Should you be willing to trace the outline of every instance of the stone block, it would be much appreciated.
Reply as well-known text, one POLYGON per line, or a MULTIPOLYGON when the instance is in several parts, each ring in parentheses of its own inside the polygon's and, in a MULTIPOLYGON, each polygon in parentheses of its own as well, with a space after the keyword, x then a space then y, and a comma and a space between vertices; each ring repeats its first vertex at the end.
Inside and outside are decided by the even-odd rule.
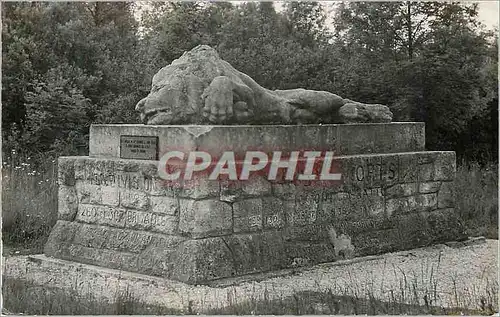
POLYGON ((102 200, 102 193, 100 189, 100 186, 96 185, 92 185, 81 183, 83 182, 77 182, 75 186, 75 188, 77 192, 78 200, 80 204, 101 204, 102 200))
POLYGON ((75 225, 72 223, 75 233, 72 243, 75 244, 90 248, 99 249, 105 249, 135 253, 139 253, 147 247, 151 241, 152 235, 149 233, 126 229, 122 229, 92 225, 88 224, 75 225))
POLYGON ((322 201, 321 206, 319 218, 320 223, 332 223, 339 219, 344 219, 348 218, 353 215, 352 203, 350 195, 347 193, 337 193, 329 198, 329 199, 322 201))
POLYGON ((422 164, 417 166, 418 170, 418 180, 421 182, 426 182, 434 180, 435 174, 434 164, 432 163, 425 163, 427 164, 422 164))
POLYGON ((282 229, 285 225, 285 205, 282 200, 274 197, 266 197, 262 199, 263 209, 263 229, 282 229))
POLYGON ((363 219, 353 220, 349 220, 343 219, 332 223, 331 227, 335 229, 338 234, 345 234, 349 236, 353 236, 365 232, 389 229, 393 227, 393 221, 387 218, 382 216, 383 217, 368 217, 363 219))
POLYGON ((404 183, 402 184, 396 184, 392 186, 385 189, 385 196, 389 198, 395 198, 402 197, 411 196, 417 193, 417 183, 404 183))
POLYGON ((135 265, 138 256, 136 254, 112 250, 90 248, 79 245, 72 244, 67 247, 67 250, 61 258, 67 260, 75 261, 83 263, 96 265, 109 268, 130 271, 137 271, 135 265))
POLYGON ((295 125, 234 126, 163 126, 110 124, 102 125, 92 125, 90 130, 89 151, 89 157, 99 157, 120 158, 119 147, 115 145, 120 143, 120 135, 159 136, 159 155, 171 150, 193 150, 208 151, 212 156, 220 157, 224 151, 231 150, 241 154, 249 149, 262 151, 299 149, 318 150, 332 149, 339 155, 348 155, 372 153, 391 153, 420 151, 424 150, 424 124, 413 122, 395 122, 383 124, 332 124, 299 126, 295 125))
POLYGON ((104 205, 115 207, 119 205, 120 203, 120 193, 118 188, 117 187, 105 186, 101 186, 99 190, 100 190, 101 194, 101 204, 104 205))
POLYGON ((397 229, 385 229, 387 230, 370 231, 362 233, 352 237, 352 244, 354 248, 354 252, 355 256, 361 256, 374 255, 383 253, 390 252, 397 249, 396 245, 397 229))
POLYGON ((439 154, 436 159, 435 164, 435 180, 451 181, 455 179, 456 171, 456 157, 455 152, 438 152, 439 154))
POLYGON ((148 210, 150 207, 150 200, 148 195, 142 191, 134 190, 129 190, 125 189, 120 191, 120 205, 123 207, 138 210, 148 210))
POLYGON ((326 224, 309 224, 304 226, 296 227, 288 227, 283 230, 283 239, 286 241, 314 241, 318 242, 319 241, 323 242, 328 241, 328 236, 326 224))
POLYGON ((352 220, 358 220, 373 216, 379 216, 383 217, 384 213, 384 198, 381 188, 376 188, 374 189, 366 189, 362 191, 347 193, 339 193, 333 196, 333 200, 323 201, 320 208, 320 221, 325 221, 334 223, 339 220, 343 220, 347 219, 352 220))
POLYGON ((262 198, 256 198, 252 199, 248 199, 233 203, 234 228, 233 229, 235 233, 242 232, 249 232, 258 231, 262 230, 263 226, 262 222, 263 216, 263 203, 262 198))
POLYGON ((179 200, 178 198, 163 196, 155 197, 157 196, 151 196, 150 199, 152 212, 161 214, 172 215, 172 216, 178 214, 179 210, 179 200))
POLYGON ((155 214, 149 212, 145 212, 120 208, 114 208, 106 206, 82 204, 79 208, 76 219, 78 221, 91 224, 95 224, 121 228, 127 228, 145 230, 149 230, 153 232, 157 232, 169 234, 175 233, 177 229, 178 218, 174 216, 155 214))
POLYGON ((209 180, 208 177, 197 177, 192 180, 188 181, 183 181, 181 188, 182 188, 179 192, 179 197, 186 198, 194 199, 198 199, 215 198, 219 196, 220 190, 221 185, 219 181, 215 180, 209 180))
POLYGON ((197 201, 184 199, 180 199, 180 210, 179 231, 182 233, 194 238, 200 238, 225 235, 230 233, 233 231, 232 222, 232 207, 227 203, 215 200, 203 200, 197 201))
POLYGON ((237 260, 227 244, 222 237, 214 237, 210 238, 193 240, 187 240, 180 245, 172 256, 173 269, 169 277, 183 282, 192 284, 201 283, 207 281, 236 275, 235 265, 237 260))
POLYGON ((386 211, 389 216, 395 214, 402 214, 414 212, 427 211, 434 210, 437 206, 437 194, 420 194, 420 195, 398 198, 392 199, 388 199, 386 203, 386 211))
POLYGON ((59 258, 63 258, 64 253, 66 250, 68 244, 73 240, 76 233, 75 228, 79 226, 79 223, 62 220, 58 220, 52 229, 47 241, 44 247, 44 253, 48 256, 59 258))
POLYGON ((287 210, 287 222, 289 226, 302 226, 316 223, 318 216, 320 206, 320 202, 308 197, 308 199, 297 199, 295 202, 295 208, 287 210))
POLYGON ((232 256, 231 259, 234 264, 235 272, 239 275, 260 272, 265 272, 270 270, 284 268, 287 263, 287 256, 284 241, 279 232, 272 231, 258 233, 234 235, 223 237, 223 239, 229 249, 232 256))
POLYGON ((150 196, 158 196, 177 197, 182 196, 183 189, 182 184, 175 183, 164 180, 158 177, 154 177, 148 182, 152 183, 147 192, 150 196))
POLYGON ((242 188, 242 184, 238 182, 232 181, 228 181, 224 180, 219 182, 220 186, 220 195, 219 197, 220 201, 232 203, 242 198, 243 196, 242 188))
POLYGON ((288 260, 287 266, 291 267, 308 266, 314 264, 328 262, 334 262, 337 258, 333 246, 327 243, 299 242, 293 241, 295 242, 286 242, 286 252, 288 260))
POLYGON ((419 193, 434 193, 440 190, 441 182, 423 182, 419 184, 419 193))
POLYGON ((279 198, 286 199, 294 199, 298 191, 296 185, 292 183, 286 182, 288 183, 276 183, 272 184, 272 191, 274 196, 279 198))
POLYGON ((417 182, 418 174, 419 172, 417 158, 417 153, 403 153, 398 155, 399 164, 398 175, 399 183, 408 183, 417 182))
POLYGON ((341 188, 353 191, 364 188, 372 189, 373 188, 387 187, 398 182, 399 174, 399 161, 397 155, 356 155, 358 156, 341 157, 340 160, 341 171, 343 182, 341 188))
POLYGON ((271 183, 261 176, 256 177, 251 177, 248 181, 243 181, 241 187, 243 194, 247 196, 258 197, 270 195, 272 191, 271 183))
POLYGON ((62 220, 73 221, 76 216, 78 209, 78 199, 76 190, 74 186, 59 185, 58 196, 58 219, 62 220))
POLYGON ((61 185, 70 186, 74 186, 75 184, 75 168, 74 164, 77 159, 76 157, 59 157, 58 162, 58 183, 61 185))

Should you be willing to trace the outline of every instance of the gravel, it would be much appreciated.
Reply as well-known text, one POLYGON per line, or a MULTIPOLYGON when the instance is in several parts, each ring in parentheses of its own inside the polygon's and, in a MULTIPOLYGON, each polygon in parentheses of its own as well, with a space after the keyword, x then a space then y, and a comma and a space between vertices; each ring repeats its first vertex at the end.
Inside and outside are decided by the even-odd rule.
POLYGON ((16 256, 4 259, 4 273, 13 278, 20 278, 40 285, 75 290, 73 286, 78 285, 76 291, 83 295, 91 293, 94 297, 113 301, 115 292, 127 290, 138 300, 148 303, 176 309, 185 309, 189 306, 196 310, 229 306, 249 300, 277 299, 287 297, 300 292, 315 292, 330 291, 334 294, 354 296, 360 298, 372 297, 379 300, 424 305, 426 300, 431 306, 454 307, 481 309, 481 303, 490 304, 498 312, 498 240, 475 239, 467 245, 461 244, 439 245, 432 247, 317 265, 311 268, 304 268, 269 274, 260 274, 249 277, 223 281, 211 286, 205 285, 195 286, 169 280, 44 257, 43 255, 29 256, 16 256))

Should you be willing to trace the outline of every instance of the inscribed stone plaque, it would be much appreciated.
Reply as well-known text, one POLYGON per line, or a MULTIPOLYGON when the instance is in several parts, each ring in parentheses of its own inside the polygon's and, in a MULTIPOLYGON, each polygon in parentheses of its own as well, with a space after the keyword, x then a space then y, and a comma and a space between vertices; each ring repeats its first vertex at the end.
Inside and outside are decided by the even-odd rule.
POLYGON ((120 158, 129 159, 158 160, 158 136, 133 136, 121 135, 120 138, 120 158))

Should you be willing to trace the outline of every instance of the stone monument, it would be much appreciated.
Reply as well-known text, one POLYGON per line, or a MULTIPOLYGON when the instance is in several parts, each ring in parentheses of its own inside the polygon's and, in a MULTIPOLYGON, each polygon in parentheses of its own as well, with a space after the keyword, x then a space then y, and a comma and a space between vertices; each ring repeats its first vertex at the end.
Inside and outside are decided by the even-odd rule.
MULTIPOLYGON (((265 89, 221 59, 214 50, 200 45, 154 75, 151 93, 136 106, 145 124, 91 125, 89 156, 59 158, 59 204, 58 219, 45 247, 45 254, 50 257, 177 280, 191 284, 200 284, 219 279, 399 250, 466 238, 454 209, 455 152, 425 152, 424 123, 392 123, 392 114, 386 106, 363 104, 326 92, 300 89, 275 91, 265 89), (332 165, 341 178, 324 182, 309 178, 303 181, 285 176, 270 178, 270 173, 255 173, 246 179, 216 178, 201 172, 189 179, 166 180, 162 169, 170 166, 174 169, 191 168, 198 163, 186 164, 183 154, 204 152, 211 158, 205 168, 227 168, 216 161, 230 152, 237 166, 249 151, 264 153, 317 153, 334 152, 332 165), (178 160, 170 165, 164 159, 166 153, 176 153, 178 160)), ((308 166, 305 158, 289 155, 287 166, 279 165, 281 171, 288 171, 293 164, 308 166)), ((327 164, 327 156, 318 156, 318 161, 327 164)))

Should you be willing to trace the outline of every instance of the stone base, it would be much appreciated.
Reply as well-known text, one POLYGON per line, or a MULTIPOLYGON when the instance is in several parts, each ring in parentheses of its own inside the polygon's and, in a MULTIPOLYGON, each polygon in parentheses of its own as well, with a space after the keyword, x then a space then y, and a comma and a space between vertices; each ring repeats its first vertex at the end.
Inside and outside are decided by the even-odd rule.
POLYGON ((177 280, 193 284, 200 284, 224 278, 334 261, 342 259, 408 249, 465 238, 465 233, 455 214, 453 196, 455 172, 455 152, 410 152, 423 149, 423 125, 414 123, 388 124, 303 126, 219 126, 213 127, 139 126, 93 126, 90 141, 90 157, 62 157, 59 161, 59 219, 46 244, 45 254, 57 258, 177 280), (195 182, 167 183, 158 176, 158 161, 119 159, 114 149, 119 146, 120 135, 139 135, 158 136, 160 150, 183 144, 189 149, 210 148, 212 153, 222 150, 254 150, 259 136, 265 149, 301 150, 307 145, 324 150, 341 148, 342 154, 375 151, 380 153, 336 156, 335 161, 342 176, 342 182, 325 184, 284 181, 270 181, 260 174, 245 181, 208 180, 207 175, 200 175, 195 182))
POLYGON ((158 126, 134 124, 119 124, 92 125, 90 131, 89 157, 120 158, 120 136, 154 136, 159 138, 158 151, 160 156, 170 150, 181 150, 188 151, 192 150, 207 151, 213 156, 219 156, 225 151, 233 151, 237 154, 250 150, 270 151, 285 150, 329 150, 334 151, 336 155, 347 155, 377 153, 390 153, 423 151, 425 146, 425 124, 418 122, 396 122, 392 123, 304 125, 300 126, 288 125, 276 125, 218 126, 196 125, 174 126, 158 126))

